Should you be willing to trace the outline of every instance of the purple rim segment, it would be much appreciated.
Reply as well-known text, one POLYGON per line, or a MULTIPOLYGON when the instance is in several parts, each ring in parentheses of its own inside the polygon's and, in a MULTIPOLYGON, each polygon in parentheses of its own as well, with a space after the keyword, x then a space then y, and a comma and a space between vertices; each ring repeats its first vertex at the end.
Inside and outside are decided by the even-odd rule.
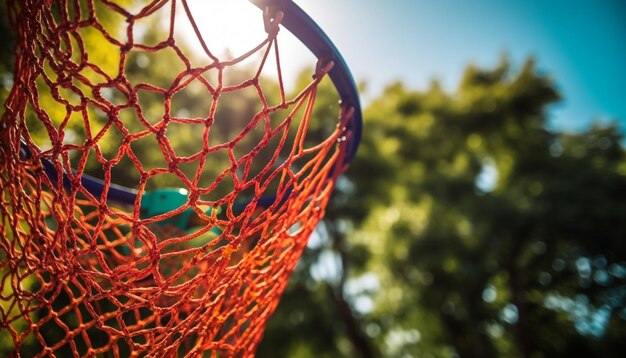
POLYGON ((262 10, 269 6, 273 6, 282 11, 284 15, 281 24, 305 45, 317 58, 335 62, 329 74, 331 79, 340 96, 342 105, 345 109, 353 108, 354 112, 346 130, 351 133, 345 158, 346 165, 354 158, 360 141, 362 128, 362 116, 357 86, 345 61, 333 43, 318 25, 298 6, 291 0, 248 0, 262 10))

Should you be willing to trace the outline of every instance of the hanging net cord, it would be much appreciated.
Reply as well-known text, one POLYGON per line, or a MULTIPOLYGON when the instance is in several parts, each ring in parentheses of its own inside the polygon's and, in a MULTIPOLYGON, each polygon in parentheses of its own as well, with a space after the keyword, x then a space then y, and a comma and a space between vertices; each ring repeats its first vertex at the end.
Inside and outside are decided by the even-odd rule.
POLYGON ((223 60, 210 50, 210 39, 202 37, 186 1, 153 1, 144 7, 127 9, 114 2, 26 0, 8 2, 10 18, 17 32, 15 84, 5 104, 0 133, 0 355, 33 356, 252 356, 311 232, 322 217, 337 176, 345 169, 346 125, 354 110, 342 107, 333 127, 311 130, 319 84, 334 64, 330 61, 319 60, 311 80, 291 96, 284 90, 278 42, 282 12, 267 9, 264 15, 266 38, 248 51, 223 60), (174 39, 181 17, 189 21, 204 52, 200 62, 174 39), (159 41, 142 42, 138 24, 166 10, 167 31, 159 41), (156 55, 166 53, 173 59, 156 80, 135 75, 156 62, 156 55), (137 190, 128 205, 110 199, 117 182, 137 190), (83 179, 88 173, 100 178, 103 186, 98 192, 85 188, 83 179), (188 95, 206 112, 200 115, 178 105, 188 95), (254 99, 254 107, 242 111, 239 96, 254 99), (168 201, 173 206, 164 210, 158 198, 181 194, 168 201), (254 70, 244 79, 237 78, 250 67, 251 59, 256 59, 254 70), (112 31, 107 19, 120 18, 118 31, 112 31), (264 84, 267 67, 275 78, 264 84), (106 46, 105 56, 94 51, 96 46, 106 46), (160 196, 163 186, 176 188, 160 196), (246 119, 232 116, 247 112, 246 119))

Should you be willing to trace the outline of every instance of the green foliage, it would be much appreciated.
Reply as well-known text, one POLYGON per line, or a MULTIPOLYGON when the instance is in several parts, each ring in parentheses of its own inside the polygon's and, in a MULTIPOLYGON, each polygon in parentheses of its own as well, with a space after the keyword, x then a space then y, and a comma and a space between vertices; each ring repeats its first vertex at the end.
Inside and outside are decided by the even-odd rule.
MULTIPOLYGON (((295 277, 266 335, 273 343, 275 331, 286 342, 301 341, 312 357, 320 351, 310 332, 334 332, 334 339, 326 339, 325 354, 404 356, 527 356, 616 355, 621 349, 626 325, 624 318, 626 290, 624 229, 626 183, 623 138, 616 125, 595 124, 581 134, 546 130, 549 106, 560 98, 550 78, 537 73, 533 60, 528 60, 518 71, 505 61, 492 70, 469 66, 456 93, 444 93, 436 82, 423 92, 409 90, 400 83, 392 84, 366 108, 363 140, 356 159, 340 183, 325 222, 326 250, 343 259, 336 272, 343 280, 325 277, 326 287, 309 283, 310 277, 295 277), (332 293, 340 291, 351 304, 360 331, 374 344, 365 349, 352 339, 332 293), (378 288, 355 295, 353 285, 368 273, 377 276, 378 288), (290 312, 303 312, 304 321, 316 321, 316 327, 287 324, 290 312), (373 306, 362 310, 363 297, 375 300, 373 306), (326 323, 333 318, 344 321, 342 325, 326 323), (305 302, 310 311, 297 305, 305 302)), ((311 274, 321 262, 319 253, 316 259, 302 260, 300 271, 311 274)), ((259 353, 272 356, 268 342, 259 353)), ((280 356, 288 356, 299 349, 299 345, 280 356)))

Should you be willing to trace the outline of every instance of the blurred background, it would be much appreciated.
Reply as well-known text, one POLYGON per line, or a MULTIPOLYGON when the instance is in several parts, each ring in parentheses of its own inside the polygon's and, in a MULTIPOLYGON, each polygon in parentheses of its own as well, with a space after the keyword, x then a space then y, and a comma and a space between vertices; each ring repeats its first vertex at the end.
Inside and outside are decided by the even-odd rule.
MULTIPOLYGON (((626 350, 626 164, 623 132, 626 127, 626 4, 621 1, 446 1, 302 0, 296 2, 316 20, 340 49, 363 91, 364 127, 361 147, 349 170, 339 180, 325 219, 317 228, 268 327, 257 355, 270 357, 621 357, 626 350)), ((13 83, 12 31, 8 26, 3 5, 0 32, 0 100, 4 100, 13 83)), ((136 58, 134 68, 126 69, 152 81, 164 81, 169 63, 163 59, 136 58)), ((304 66, 302 48, 286 39, 282 52, 291 48, 291 60, 283 60, 285 72, 297 80, 304 66)), ((93 35, 87 45, 92 56, 101 56, 104 66, 116 66, 102 39, 93 35)), ((319 89, 320 103, 334 103, 336 96, 330 83, 323 83, 319 89)), ((229 9, 244 18, 243 11, 259 11, 240 0, 229 9)), ((191 146, 183 133, 170 133, 172 143, 191 146)), ((141 36, 149 40, 163 30, 149 25, 141 36)), ((319 117, 337 114, 331 104, 315 111, 319 117)), ((196 103, 191 95, 184 109, 193 114, 196 103)), ((102 21, 113 30, 116 20, 102 15, 102 21)), ((101 148, 105 154, 116 150, 114 142, 101 148)), ((244 41, 234 27, 232 43, 244 41)), ((228 110, 251 110, 240 104, 228 110)))
POLYGON ((623 134, 626 114, 626 4, 621 1, 444 1, 304 0, 298 2, 332 38, 361 84, 365 110, 364 139, 356 159, 338 186, 331 209, 310 244, 259 350, 260 356, 463 357, 618 357, 626 350, 626 176, 623 134))

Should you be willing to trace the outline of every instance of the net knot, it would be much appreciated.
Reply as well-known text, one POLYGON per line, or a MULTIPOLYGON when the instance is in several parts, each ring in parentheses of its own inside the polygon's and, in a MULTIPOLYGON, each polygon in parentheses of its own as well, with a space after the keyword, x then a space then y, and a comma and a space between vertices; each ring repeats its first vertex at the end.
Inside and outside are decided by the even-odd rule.
POLYGON ((171 172, 175 172, 178 168, 179 164, 178 160, 175 158, 169 162, 168 167, 171 172))
POLYGON ((62 75, 64 76, 60 76, 57 81, 61 87, 66 88, 71 88, 73 84, 72 83, 72 79, 67 75, 62 75))

